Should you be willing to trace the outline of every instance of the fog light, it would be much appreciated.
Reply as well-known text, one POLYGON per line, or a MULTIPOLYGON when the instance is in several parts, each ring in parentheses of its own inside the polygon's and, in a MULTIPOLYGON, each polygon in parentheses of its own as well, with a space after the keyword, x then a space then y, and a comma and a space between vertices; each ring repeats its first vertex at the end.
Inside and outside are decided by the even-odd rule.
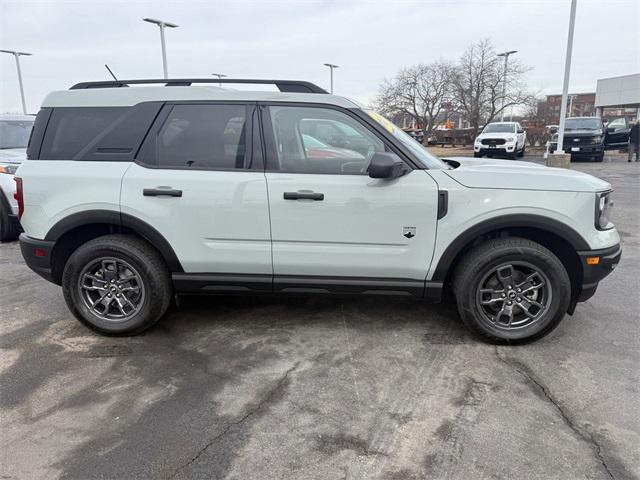
POLYGON ((600 261, 600 257, 596 257, 598 256, 594 257, 587 257, 586 259, 586 263, 589 265, 598 265, 600 261))

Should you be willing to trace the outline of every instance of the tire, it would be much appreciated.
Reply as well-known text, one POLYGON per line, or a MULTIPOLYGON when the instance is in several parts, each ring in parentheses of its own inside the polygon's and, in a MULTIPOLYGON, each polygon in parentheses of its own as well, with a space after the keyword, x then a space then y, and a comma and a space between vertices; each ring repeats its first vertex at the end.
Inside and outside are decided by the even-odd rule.
POLYGON ((482 158, 482 154, 481 154, 478 152, 474 152, 474 158, 482 158))
POLYGON ((604 152, 602 152, 594 158, 595 162, 603 162, 604 156, 604 152))
POLYGON ((459 313, 464 324, 474 333, 492 343, 503 343, 516 344, 530 342, 543 337, 552 331, 563 318, 568 308, 571 296, 571 284, 568 274, 561 261, 548 249, 527 239, 512 237, 486 241, 466 254, 455 270, 453 278, 453 288, 459 313), (525 291, 518 294, 516 286, 525 291), (511 281, 507 274, 510 270, 512 274, 511 281), (535 306, 536 301, 542 308, 535 306))
MULTIPOLYGON (((19 228, 15 223, 11 221, 9 217, 10 211, 5 204, 4 199, 0 199, 0 242, 6 242, 13 241, 17 239, 19 234, 19 228)), ((1 191, 0 195, 4 195, 1 191)))
POLYGON ((164 261, 158 252, 144 240, 128 235, 115 234, 103 236, 89 241, 81 246, 71 255, 64 268, 62 280, 63 294, 68 307, 77 319, 91 329, 107 336, 124 336, 138 334, 154 325, 166 311, 172 298, 172 286, 169 272, 164 261), (95 308, 90 308, 90 304, 95 301, 95 308))
POLYGON ((526 148, 526 144, 525 146, 524 144, 521 150, 518 155, 518 157, 522 158, 523 156, 524 158, 526 148))
POLYGON ((507 157, 512 160, 516 160, 518 156, 517 147, 516 145, 513 152, 507 154, 507 157))

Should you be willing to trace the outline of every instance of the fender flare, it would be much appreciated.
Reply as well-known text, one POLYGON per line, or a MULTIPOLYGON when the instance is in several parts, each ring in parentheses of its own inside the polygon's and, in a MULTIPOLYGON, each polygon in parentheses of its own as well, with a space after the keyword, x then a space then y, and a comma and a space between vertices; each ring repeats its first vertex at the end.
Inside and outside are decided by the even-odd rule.
POLYGON ((147 223, 131 215, 111 210, 89 210, 76 213, 68 216, 53 225, 46 235, 44 240, 49 241, 57 241, 61 236, 75 228, 87 225, 98 224, 110 224, 128 228, 136 233, 153 245, 160 253, 166 262, 170 272, 185 272, 182 267, 174 250, 164 236, 153 227, 147 223))
POLYGON ((485 220, 471 227, 460 234, 449 244, 439 259, 431 281, 444 281, 454 261, 463 248, 478 237, 492 231, 510 228, 533 228, 554 234, 566 240, 576 251, 589 250, 589 245, 585 239, 571 227, 557 220, 535 214, 511 214, 485 220))

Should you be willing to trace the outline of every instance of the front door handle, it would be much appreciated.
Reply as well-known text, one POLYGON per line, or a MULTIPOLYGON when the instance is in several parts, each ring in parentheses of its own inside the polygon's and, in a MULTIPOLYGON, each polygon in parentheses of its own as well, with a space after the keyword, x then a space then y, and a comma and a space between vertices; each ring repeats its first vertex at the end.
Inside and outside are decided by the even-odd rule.
POLYGON ((169 187, 170 188, 163 188, 143 189, 143 196, 165 196, 178 197, 182 197, 182 190, 173 189, 169 187))
POLYGON ((324 193, 308 192, 298 192, 284 192, 283 196, 285 200, 292 200, 307 199, 311 200, 320 201, 324 200, 324 193))

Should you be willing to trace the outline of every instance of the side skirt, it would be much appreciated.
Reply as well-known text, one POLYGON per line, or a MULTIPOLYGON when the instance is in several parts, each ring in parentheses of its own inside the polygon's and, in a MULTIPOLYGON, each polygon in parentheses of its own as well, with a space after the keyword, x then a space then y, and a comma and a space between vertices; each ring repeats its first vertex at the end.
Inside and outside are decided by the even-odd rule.
POLYGON ((438 303, 441 299, 443 282, 426 282, 418 280, 389 278, 346 277, 261 275, 257 274, 220 274, 198 273, 173 273, 172 278, 176 294, 243 294, 247 295, 264 294, 319 294, 405 296, 424 299, 438 303))

